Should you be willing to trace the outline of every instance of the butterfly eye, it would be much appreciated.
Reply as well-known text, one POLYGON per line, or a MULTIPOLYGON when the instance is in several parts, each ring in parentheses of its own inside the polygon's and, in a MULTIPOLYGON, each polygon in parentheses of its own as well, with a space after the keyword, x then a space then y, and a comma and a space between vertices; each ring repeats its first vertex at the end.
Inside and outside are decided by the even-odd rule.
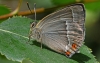
POLYGON ((34 27, 36 24, 34 21, 31 25, 31 27, 34 27))
POLYGON ((31 27, 34 27, 34 23, 32 23, 31 27))

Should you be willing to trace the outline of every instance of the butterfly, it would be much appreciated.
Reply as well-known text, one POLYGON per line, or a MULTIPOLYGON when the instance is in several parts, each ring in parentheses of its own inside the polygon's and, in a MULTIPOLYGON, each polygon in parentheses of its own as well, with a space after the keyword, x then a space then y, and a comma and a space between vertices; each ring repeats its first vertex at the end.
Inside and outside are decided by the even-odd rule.
POLYGON ((34 22, 31 24, 30 31, 30 38, 37 40, 38 42, 45 45, 49 48, 57 52, 65 55, 70 58, 71 56, 72 58, 72 55, 78 52, 79 52, 79 48, 83 45, 83 42, 85 38, 85 8, 83 4, 81 3, 76 3, 78 4, 74 4, 64 7, 64 8, 50 14, 45 17, 37 23, 38 22, 34 22))

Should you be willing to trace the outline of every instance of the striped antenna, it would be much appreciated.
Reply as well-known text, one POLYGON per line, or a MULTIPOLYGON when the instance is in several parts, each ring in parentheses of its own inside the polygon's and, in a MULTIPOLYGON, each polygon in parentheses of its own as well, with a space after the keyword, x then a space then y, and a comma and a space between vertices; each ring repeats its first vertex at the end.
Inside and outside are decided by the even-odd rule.
MULTIPOLYGON (((35 23, 36 21, 36 3, 34 3, 34 9, 35 19, 35 23)), ((29 5, 27 1, 27 5, 31 13, 33 13, 31 10, 29 5)))

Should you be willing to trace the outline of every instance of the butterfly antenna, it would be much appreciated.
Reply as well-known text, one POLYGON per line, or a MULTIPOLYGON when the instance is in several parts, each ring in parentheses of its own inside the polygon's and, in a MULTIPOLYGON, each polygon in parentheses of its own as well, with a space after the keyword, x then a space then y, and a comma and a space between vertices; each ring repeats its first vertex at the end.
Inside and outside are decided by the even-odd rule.
MULTIPOLYGON (((36 3, 34 3, 34 9, 35 19, 35 23, 36 21, 36 3)), ((27 5, 31 13, 33 13, 31 10, 29 5, 27 1, 27 5)))
POLYGON ((32 12, 28 3, 27 1, 28 10, 29 9, 31 13, 32 13, 32 12))
POLYGON ((36 3, 34 3, 34 9, 35 19, 35 23, 36 21, 36 3))

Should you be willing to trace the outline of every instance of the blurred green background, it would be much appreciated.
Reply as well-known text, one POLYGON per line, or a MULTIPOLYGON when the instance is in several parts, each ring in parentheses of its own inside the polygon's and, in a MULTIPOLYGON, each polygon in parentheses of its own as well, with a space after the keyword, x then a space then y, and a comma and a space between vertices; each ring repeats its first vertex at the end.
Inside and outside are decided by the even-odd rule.
MULTIPOLYGON (((100 63, 100 0, 96 1, 98 0, 23 0, 20 10, 20 11, 24 11, 29 9, 28 8, 26 4, 26 2, 29 2, 31 9, 34 7, 33 4, 36 3, 36 8, 42 8, 40 7, 46 8, 50 8, 61 5, 66 4, 66 5, 68 4, 77 3, 75 2, 80 2, 84 3, 86 10, 86 22, 85 20, 86 32, 85 41, 84 41, 86 46, 88 46, 91 50, 92 48, 92 54, 97 57, 96 58, 100 63)), ((9 13, 10 12, 9 9, 11 10, 12 11, 15 9, 18 3, 18 0, 0 0, 0 11, 0 15, 9 13), (6 13, 2 13, 2 7, 1 5, 4 5, 10 8, 8 9, 6 8, 4 9, 8 10, 6 13)), ((54 11, 48 11, 50 12, 45 12, 38 14, 37 15, 37 19, 39 20, 43 18, 45 16, 54 11)), ((11 63, 11 61, 6 60, 4 56, 0 55, 0 61, 8 61, 6 62, 8 63, 8 62, 11 63)), ((33 19, 34 19, 34 15, 29 15, 31 16, 26 16, 33 19)), ((15 63, 17 63, 16 61, 15 63)))

